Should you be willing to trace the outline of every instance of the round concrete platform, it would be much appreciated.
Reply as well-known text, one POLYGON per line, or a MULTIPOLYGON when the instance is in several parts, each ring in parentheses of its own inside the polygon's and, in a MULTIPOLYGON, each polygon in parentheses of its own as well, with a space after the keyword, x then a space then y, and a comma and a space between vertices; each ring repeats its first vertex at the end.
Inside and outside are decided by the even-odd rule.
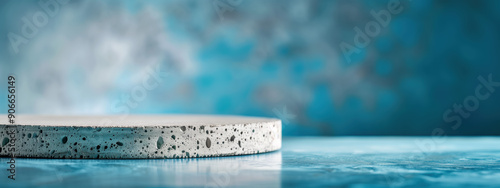
POLYGON ((179 158, 225 156, 261 153, 281 149, 281 121, 277 119, 236 116, 190 115, 139 115, 117 116, 49 116, 19 115, 16 119, 16 125, 0 124, 0 157, 12 156, 18 157, 47 158, 101 158, 105 159, 118 158, 126 159, 137 158, 179 158))

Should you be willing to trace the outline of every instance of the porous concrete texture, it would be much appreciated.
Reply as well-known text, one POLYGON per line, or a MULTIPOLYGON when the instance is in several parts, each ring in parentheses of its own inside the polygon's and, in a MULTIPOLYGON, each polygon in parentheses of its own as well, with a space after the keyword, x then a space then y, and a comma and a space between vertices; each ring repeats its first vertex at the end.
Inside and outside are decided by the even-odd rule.
POLYGON ((124 159, 137 158, 181 158, 227 156, 262 153, 281 149, 281 121, 277 119, 237 116, 191 115, 138 115, 116 116, 53 116, 19 115, 16 119, 16 126, 4 123, 0 124, 0 157, 8 157, 13 153, 15 157, 50 158, 70 158, 113 159, 120 158, 124 159), (16 152, 11 152, 14 147, 16 152))

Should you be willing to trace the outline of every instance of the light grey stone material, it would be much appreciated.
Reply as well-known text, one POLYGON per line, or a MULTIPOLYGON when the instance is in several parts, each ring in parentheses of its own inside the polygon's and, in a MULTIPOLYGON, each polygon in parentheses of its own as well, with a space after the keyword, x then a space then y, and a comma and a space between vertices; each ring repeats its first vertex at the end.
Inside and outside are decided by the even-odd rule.
POLYGON ((117 116, 53 116, 19 115, 16 119, 16 125, 0 124, 0 157, 10 156, 9 148, 15 148, 14 157, 55 158, 99 158, 112 159, 121 158, 125 159, 136 158, 179 158, 225 156, 261 153, 281 149, 281 121, 277 119, 237 116, 189 115, 139 115, 117 116), (10 135, 11 132, 15 132, 14 136, 10 135))

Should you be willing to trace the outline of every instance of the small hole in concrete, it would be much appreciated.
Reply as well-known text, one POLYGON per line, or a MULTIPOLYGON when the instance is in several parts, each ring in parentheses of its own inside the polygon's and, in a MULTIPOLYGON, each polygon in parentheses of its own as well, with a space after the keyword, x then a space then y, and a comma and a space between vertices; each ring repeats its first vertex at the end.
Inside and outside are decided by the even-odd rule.
POLYGON ((208 137, 206 140, 206 144, 207 148, 210 148, 211 146, 211 141, 208 137))
POLYGON ((163 146, 164 142, 163 138, 161 137, 159 137, 157 141, 157 149, 159 149, 163 146))

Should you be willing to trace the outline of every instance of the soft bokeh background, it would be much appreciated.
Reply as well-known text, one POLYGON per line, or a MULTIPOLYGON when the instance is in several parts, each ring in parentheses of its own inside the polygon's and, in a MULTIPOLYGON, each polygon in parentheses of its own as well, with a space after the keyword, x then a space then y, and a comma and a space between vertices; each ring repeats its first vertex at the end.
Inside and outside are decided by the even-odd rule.
MULTIPOLYGON (((19 45, 17 54, 9 40, 9 32, 22 35, 23 17, 32 21, 33 14, 45 10, 35 1, 0 1, 0 88, 6 88, 7 76, 12 73, 17 77, 18 113, 51 114, 142 114, 175 113, 230 114, 283 118, 285 136, 298 135, 431 135, 436 128, 442 128, 447 135, 500 135, 500 87, 487 99, 455 130, 451 128, 454 124, 443 121, 444 112, 475 93, 475 89, 480 83, 476 77, 492 75, 493 80, 500 81, 500 0, 417 1, 401 0, 403 12, 392 16, 391 22, 348 62, 339 47, 342 42, 352 44, 356 33, 354 27, 362 28, 375 19, 369 11, 387 10, 388 0, 371 1, 351 0, 250 0, 113 1, 71 0, 58 9, 27 43, 19 45)), ((0 108, 4 114, 7 110, 6 93, 3 91, 0 108)))

